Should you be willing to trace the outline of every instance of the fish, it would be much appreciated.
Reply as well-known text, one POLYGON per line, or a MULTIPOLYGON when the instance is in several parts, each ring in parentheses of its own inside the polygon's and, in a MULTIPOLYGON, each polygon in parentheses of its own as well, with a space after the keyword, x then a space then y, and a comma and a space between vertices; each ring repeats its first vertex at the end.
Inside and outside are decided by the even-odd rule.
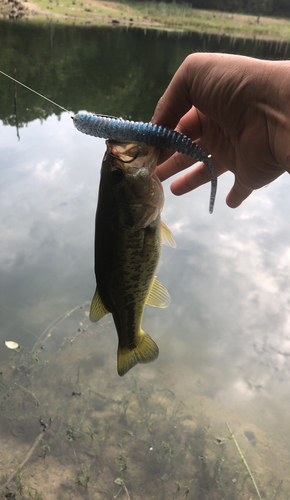
POLYGON ((160 215, 164 204, 164 194, 162 184, 154 172, 156 168, 159 154, 159 148, 138 142, 129 143, 106 140, 107 147, 102 164, 95 224, 95 271, 97 286, 91 305, 90 320, 95 323, 108 313, 112 314, 118 335, 117 370, 119 376, 123 376, 138 363, 148 363, 157 359, 159 352, 157 344, 142 329, 141 325, 145 304, 157 307, 166 308, 170 303, 170 295, 164 286, 156 279, 155 272, 160 258, 162 242, 173 247, 177 247, 173 235, 161 219, 160 215))

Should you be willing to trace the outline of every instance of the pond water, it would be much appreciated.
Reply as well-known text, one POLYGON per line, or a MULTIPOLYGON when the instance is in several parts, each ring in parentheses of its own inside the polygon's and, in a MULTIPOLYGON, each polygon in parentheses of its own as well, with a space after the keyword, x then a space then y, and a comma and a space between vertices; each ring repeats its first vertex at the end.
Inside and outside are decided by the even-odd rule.
MULTIPOLYGON (((105 148, 105 141, 80 134, 73 126, 69 115, 18 85, 15 92, 14 83, 0 75, 0 187, 1 191, 0 304, 0 498, 45 499, 112 499, 151 500, 193 498, 200 500, 253 499, 283 500, 290 497, 290 289, 289 176, 285 175, 266 188, 254 193, 239 209, 229 210, 224 199, 234 180, 230 173, 220 178, 214 215, 208 215, 209 185, 180 198, 172 196, 166 180, 163 219, 175 236, 177 249, 164 247, 157 274, 171 294, 172 303, 166 310, 146 307, 142 325, 159 345, 160 356, 153 364, 136 366, 122 379, 116 373, 117 336, 111 315, 92 325, 87 316, 95 287, 94 264, 94 224, 100 168, 105 148), (9 350, 3 341, 16 341, 22 349, 9 350)), ((1 69, 31 87, 73 112, 82 109, 147 121, 174 72, 188 53, 199 50, 232 52, 266 58, 289 58, 289 46, 281 44, 121 28, 86 29, 1 23, 0 27, 1 69)))

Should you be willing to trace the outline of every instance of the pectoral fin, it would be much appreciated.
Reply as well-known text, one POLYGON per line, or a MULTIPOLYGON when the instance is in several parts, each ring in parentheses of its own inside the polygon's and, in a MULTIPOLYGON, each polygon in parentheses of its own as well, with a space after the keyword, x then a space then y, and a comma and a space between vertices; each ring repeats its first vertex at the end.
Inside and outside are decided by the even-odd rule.
POLYGON ((171 301, 170 295, 169 294, 167 290, 155 276, 151 288, 146 300, 146 304, 156 307, 164 308, 168 307, 171 301))
POLYGON ((126 374, 129 370, 139 363, 148 363, 157 359, 159 352, 158 346, 156 344, 151 338, 151 337, 141 330, 140 338, 136 347, 130 351, 128 347, 121 349, 119 346, 118 351, 118 355, 117 370, 119 375, 122 376, 126 374))
POLYGON ((90 312, 90 321, 92 322, 96 322, 98 321, 109 312, 106 308, 99 294, 98 289, 96 289, 96 291, 92 301, 90 312))
POLYGON ((176 248, 176 243, 172 233, 169 229, 165 224, 165 223, 161 221, 161 229, 162 243, 171 247, 176 248))

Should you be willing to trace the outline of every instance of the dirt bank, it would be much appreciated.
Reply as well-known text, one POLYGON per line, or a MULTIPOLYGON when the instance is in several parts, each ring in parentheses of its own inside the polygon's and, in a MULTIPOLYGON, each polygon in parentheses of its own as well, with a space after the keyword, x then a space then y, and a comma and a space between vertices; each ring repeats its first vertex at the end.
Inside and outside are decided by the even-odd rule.
POLYGON ((27 0, 0 0, 0 18, 17 21, 21 19, 34 22, 48 22, 63 24, 72 24, 82 26, 121 25, 143 27, 176 31, 197 31, 203 33, 240 38, 274 40, 281 42, 290 42, 290 20, 260 17, 240 14, 208 11, 193 9, 188 4, 170 4, 151 2, 147 2, 125 4, 117 2, 100 0, 27 0))
POLYGON ((65 0, 64 2, 52 0, 46 2, 18 1, 0 0, 0 18, 8 20, 16 20, 23 19, 37 22, 48 21, 70 24, 81 25, 109 25, 107 24, 117 25, 121 24, 126 25, 133 25, 155 27, 161 27, 162 23, 151 19, 143 15, 134 8, 115 2, 107 2, 99 0, 91 0, 87 3, 73 1, 69 2, 65 0))

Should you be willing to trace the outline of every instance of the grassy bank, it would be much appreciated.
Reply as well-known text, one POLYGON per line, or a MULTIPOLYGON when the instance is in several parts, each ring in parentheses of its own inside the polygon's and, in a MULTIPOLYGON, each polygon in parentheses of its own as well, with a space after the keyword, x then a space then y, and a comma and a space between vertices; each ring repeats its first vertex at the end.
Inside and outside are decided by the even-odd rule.
POLYGON ((193 9, 188 5, 183 5, 145 2, 140 4, 133 4, 138 11, 156 21, 160 21, 166 28, 189 30, 207 33, 227 35, 231 36, 251 38, 283 40, 290 41, 290 20, 261 17, 239 14, 193 9))
POLYGON ((162 29, 194 31, 237 37, 286 41, 290 41, 290 19, 269 18, 238 14, 234 14, 193 9, 188 5, 167 4, 162 2, 156 3, 147 2, 137 3, 130 2, 126 3, 97 0, 47 0, 21 1, 15 0, 14 11, 13 4, 7 0, 0 0, 0 16, 5 19, 14 18, 21 18, 38 22, 51 22, 80 25, 109 25, 107 24, 141 26, 162 29))

